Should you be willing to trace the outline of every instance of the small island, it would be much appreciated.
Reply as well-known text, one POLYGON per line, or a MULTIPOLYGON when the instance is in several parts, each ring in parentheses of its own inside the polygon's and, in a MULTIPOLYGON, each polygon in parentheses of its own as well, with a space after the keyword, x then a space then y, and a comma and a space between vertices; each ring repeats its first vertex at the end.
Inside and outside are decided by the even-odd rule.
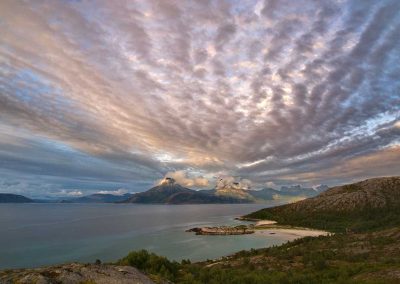
POLYGON ((233 226, 235 227, 230 226, 208 227, 196 227, 185 231, 188 232, 195 232, 196 235, 239 235, 252 234, 256 232, 252 229, 253 228, 245 225, 241 225, 237 226, 233 226))
MULTIPOLYGON (((252 219, 251 222, 255 222, 254 224, 233 226, 204 227, 197 227, 186 230, 185 232, 195 232, 196 235, 242 235, 253 234, 255 233, 259 235, 278 235, 291 236, 295 239, 308 236, 327 236, 333 233, 325 231, 307 228, 287 225, 279 225, 276 221, 268 220, 260 220, 252 219)), ((244 218, 241 220, 245 220, 244 218)))

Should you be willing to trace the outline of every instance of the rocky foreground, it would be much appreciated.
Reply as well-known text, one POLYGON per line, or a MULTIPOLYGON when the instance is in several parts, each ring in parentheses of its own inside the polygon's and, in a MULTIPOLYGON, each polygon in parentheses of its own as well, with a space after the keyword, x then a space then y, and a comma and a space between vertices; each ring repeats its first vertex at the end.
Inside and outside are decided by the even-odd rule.
POLYGON ((63 265, 32 269, 28 269, 8 270, 0 271, 0 283, 5 284, 12 284, 16 283, 21 284, 29 284, 33 283, 38 284, 46 284, 63 283, 70 284, 74 283, 119 284, 149 284, 154 283, 152 280, 132 266, 122 266, 99 264, 84 264, 72 263, 63 265))
POLYGON ((252 234, 255 232, 253 229, 243 225, 232 227, 227 226, 211 227, 198 227, 187 230, 185 231, 188 232, 195 232, 196 235, 237 235, 252 234))

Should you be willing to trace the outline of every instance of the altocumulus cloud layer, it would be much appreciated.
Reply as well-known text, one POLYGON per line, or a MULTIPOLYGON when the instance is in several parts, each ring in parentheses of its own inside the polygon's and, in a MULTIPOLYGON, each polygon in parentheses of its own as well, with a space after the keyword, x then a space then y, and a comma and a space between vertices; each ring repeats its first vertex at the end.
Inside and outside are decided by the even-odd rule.
POLYGON ((257 187, 267 183, 340 183, 377 175, 392 175, 400 173, 400 11, 400 1, 337 0, 199 1, 29 1, 1 0, 0 9, 0 191, 21 192, 33 195, 79 194, 98 191, 124 189, 131 191, 143 190, 168 173, 177 175, 188 184, 210 186, 218 176, 238 176, 251 181, 257 187))

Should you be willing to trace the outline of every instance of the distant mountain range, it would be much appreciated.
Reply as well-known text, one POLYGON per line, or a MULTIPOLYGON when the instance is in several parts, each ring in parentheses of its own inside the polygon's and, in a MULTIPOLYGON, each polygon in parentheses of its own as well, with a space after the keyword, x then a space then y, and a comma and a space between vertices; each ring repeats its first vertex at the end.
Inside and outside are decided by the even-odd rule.
POLYGON ((64 203, 113 203, 120 202, 126 200, 133 195, 129 193, 123 195, 119 195, 107 194, 95 193, 97 194, 93 194, 85 196, 74 198, 68 199, 64 199, 59 202, 64 203))
POLYGON ((35 201, 31 199, 21 195, 5 193, 0 193, 0 203, 31 203, 35 201))
POLYGON ((174 179, 170 178, 166 178, 160 185, 156 186, 145 192, 137 193, 133 195, 123 203, 144 203, 167 204, 190 204, 213 203, 247 203, 262 202, 268 200, 278 199, 284 197, 310 197, 315 196, 329 187, 325 186, 321 186, 316 189, 310 188, 304 188, 300 186, 282 187, 281 190, 277 190, 270 188, 265 188, 261 190, 246 190, 236 187, 226 187, 209 190, 201 190, 197 191, 186 188, 176 183, 174 179))
POLYGON ((240 199, 227 196, 219 196, 215 195, 212 191, 197 191, 186 188, 176 183, 174 179, 170 178, 166 178, 160 185, 156 186, 145 192, 137 193, 133 195, 123 203, 134 203, 157 204, 207 204, 230 203, 248 203, 251 201, 244 199, 240 199))
POLYGON ((265 188, 261 190, 257 191, 250 191, 250 194, 257 199, 267 200, 280 198, 281 197, 312 197, 317 195, 320 193, 325 191, 329 189, 329 187, 325 185, 321 185, 315 188, 304 188, 299 185, 294 186, 289 186, 291 187, 284 186, 279 190, 271 188, 265 188))
POLYGON ((311 188, 304 188, 300 186, 283 187, 279 190, 271 188, 265 188, 261 190, 246 190, 236 186, 217 188, 209 190, 193 190, 182 186, 173 179, 167 177, 161 184, 152 188, 147 191, 133 194, 129 193, 123 195, 105 194, 98 193, 85 196, 70 198, 65 198, 58 200, 38 200, 30 199, 21 195, 9 194, 0 194, 0 203, 19 203, 24 202, 47 203, 51 202, 64 203, 132 203, 155 204, 225 204, 265 202, 265 201, 290 197, 313 197, 329 188, 326 186, 320 186, 315 189, 311 188))

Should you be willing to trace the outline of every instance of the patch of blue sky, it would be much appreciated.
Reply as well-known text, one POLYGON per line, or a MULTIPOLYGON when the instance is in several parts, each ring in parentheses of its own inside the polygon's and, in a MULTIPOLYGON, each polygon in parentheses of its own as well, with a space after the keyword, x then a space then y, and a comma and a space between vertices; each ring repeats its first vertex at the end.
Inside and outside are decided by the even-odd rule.
POLYGON ((59 0, 59 1, 70 4, 74 4, 82 2, 82 0, 59 0))
POLYGON ((236 0, 231 0, 230 3, 232 3, 231 12, 234 15, 241 15, 247 12, 251 13, 255 11, 254 10, 258 2, 262 1, 260 0, 252 0, 248 1, 236 0))
POLYGON ((50 97, 62 97, 62 90, 49 82, 49 81, 32 70, 24 68, 15 73, 15 76, 10 80, 11 84, 14 88, 15 95, 19 97, 21 100, 30 101, 33 99, 43 97, 49 98, 50 97))
POLYGON ((43 76, 32 70, 27 68, 24 68, 13 72, 5 87, 2 87, 5 92, 10 94, 15 97, 18 101, 46 110, 53 111, 55 116, 62 120, 64 117, 62 110, 68 110, 68 112, 73 112, 77 115, 84 115, 69 97, 64 94, 64 91, 49 80, 43 76), (61 111, 54 112, 54 109, 61 111))
POLYGON ((36 137, 31 137, 25 143, 29 143, 30 147, 33 147, 32 153, 36 153, 39 155, 43 153, 42 159, 46 161, 58 161, 61 163, 69 165, 73 160, 74 167, 83 168, 88 168, 99 169, 99 173, 105 169, 111 170, 110 174, 113 176, 112 172, 113 173, 119 173, 113 170, 127 170, 111 161, 97 157, 79 150, 75 148, 67 143, 57 140, 52 139, 44 136, 34 136, 36 137))

